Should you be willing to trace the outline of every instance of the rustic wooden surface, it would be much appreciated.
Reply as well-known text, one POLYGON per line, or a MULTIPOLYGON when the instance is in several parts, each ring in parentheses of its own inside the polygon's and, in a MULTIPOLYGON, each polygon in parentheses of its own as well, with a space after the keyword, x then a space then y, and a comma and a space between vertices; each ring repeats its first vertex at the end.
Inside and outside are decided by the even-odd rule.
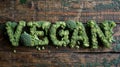
POLYGON ((118 0, 27 0, 25 4, 22 4, 18 1, 20 0, 1 0, 0 5, 0 23, 4 23, 9 20, 18 22, 20 20, 31 21, 42 20, 46 20, 54 23, 54 22, 63 20, 78 20, 84 22, 82 23, 86 23, 89 20, 95 20, 99 23, 100 23, 105 20, 112 20, 116 22, 117 24, 118 25, 114 28, 114 32, 115 32, 113 35, 116 41, 113 43, 110 49, 102 48, 96 50, 92 50, 88 48, 86 49, 82 48, 78 49, 72 49, 68 47, 64 48, 64 47, 57 49, 53 46, 49 46, 44 50, 38 51, 34 48, 21 46, 19 47, 12 47, 10 43, 4 38, 3 37, 3 36, 0 32, 0 67, 120 67, 120 17, 120 1, 118 0), (113 60, 116 61, 116 66, 113 62, 113 60), (18 51, 15 53, 13 53, 14 50, 18 51))

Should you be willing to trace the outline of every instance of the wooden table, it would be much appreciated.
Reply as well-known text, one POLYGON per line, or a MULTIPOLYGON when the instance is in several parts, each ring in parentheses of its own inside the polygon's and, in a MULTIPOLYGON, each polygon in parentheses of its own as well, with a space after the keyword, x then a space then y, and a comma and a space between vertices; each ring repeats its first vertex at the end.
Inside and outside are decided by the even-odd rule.
POLYGON ((114 29, 114 33, 113 35, 116 41, 113 43, 110 49, 106 48, 101 48, 94 50, 81 48, 79 49, 72 49, 68 47, 61 47, 58 49, 53 46, 47 46, 45 50, 43 50, 39 51, 34 48, 21 46, 17 47, 12 47, 8 40, 0 33, 0 67, 95 67, 120 67, 120 22, 120 1, 118 0, 28 0, 24 3, 23 4, 18 0, 2 0, 0 4, 0 23, 4 23, 9 20, 11 21, 15 21, 17 22, 21 20, 29 21, 46 20, 51 22, 54 23, 57 21, 74 20, 80 21, 84 23, 85 23, 89 20, 96 20, 97 23, 100 23, 105 20, 111 20, 115 21, 117 25, 114 29), (14 53, 14 50, 16 50, 16 53, 14 53))

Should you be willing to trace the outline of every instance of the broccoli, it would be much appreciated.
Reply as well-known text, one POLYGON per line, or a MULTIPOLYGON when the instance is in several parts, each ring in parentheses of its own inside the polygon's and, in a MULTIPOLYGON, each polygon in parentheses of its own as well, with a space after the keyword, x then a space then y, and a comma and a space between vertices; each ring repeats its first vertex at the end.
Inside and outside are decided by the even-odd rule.
POLYGON ((59 34, 62 38, 60 39, 65 42, 62 43, 64 44, 62 45, 66 47, 69 42, 70 42, 68 38, 69 38, 68 34, 69 36, 69 31, 68 30, 64 31, 66 30, 61 30, 60 29, 59 34))
POLYGON ((49 22, 41 21, 42 23, 42 29, 44 29, 46 33, 45 32, 46 36, 48 34, 48 30, 50 27, 51 23, 49 22))
POLYGON ((75 29, 76 27, 77 26, 75 21, 71 20, 66 20, 68 21, 65 21, 67 28, 69 28, 71 30, 75 29))
POLYGON ((23 34, 22 32, 20 39, 22 44, 26 46, 33 46, 31 43, 32 40, 30 35, 28 33, 24 32, 23 34))
POLYGON ((104 21, 100 26, 103 31, 104 32, 106 37, 111 44, 113 40, 113 35, 112 37, 113 32, 114 31, 112 31, 115 26, 116 26, 115 22, 111 21, 104 21))
MULTIPOLYGON (((82 23, 83 22, 78 22, 78 21, 76 22, 71 20, 67 20, 69 21, 63 22, 61 21, 51 25, 51 23, 46 21, 41 21, 31 22, 27 23, 27 28, 28 27, 30 28, 29 35, 27 32, 23 32, 22 34, 23 27, 25 27, 26 26, 26 22, 24 21, 19 21, 19 23, 9 21, 5 24, 6 26, 6 31, 8 35, 10 41, 13 46, 19 46, 19 39, 24 46, 36 46, 39 48, 37 48, 38 50, 43 49, 44 49, 44 46, 49 44, 49 41, 48 36, 49 36, 53 44, 58 47, 63 46, 67 47, 68 43, 71 48, 77 47, 75 48, 79 48, 81 44, 82 45, 85 47, 88 47, 97 48, 99 47, 98 43, 98 39, 102 42, 104 46, 109 48, 112 45, 110 45, 112 42, 113 38, 112 33, 113 35, 113 29, 116 25, 115 22, 111 21, 105 21, 99 25, 95 22, 96 21, 90 20, 87 24, 87 26, 90 30, 90 36, 89 34, 87 37, 87 35, 85 27, 82 23), (89 40, 91 44, 91 47, 89 44, 89 40), (88 36, 91 38, 89 39, 88 40, 88 36), (38 46, 42 46, 42 48, 41 48, 38 46)), ((2 32, 2 25, 0 25, 1 28, 0 28, 2 32)))
POLYGON ((45 36, 47 35, 48 32, 48 30, 50 26, 52 24, 48 22, 45 21, 30 22, 27 25, 30 26, 30 34, 32 39, 32 44, 33 46, 38 46, 38 45, 41 45, 42 46, 42 45, 47 45, 49 43, 48 37, 45 36), (43 29, 42 31, 39 31, 39 29, 43 29), (44 30, 46 31, 44 32, 44 30), (46 32, 46 33, 45 33, 46 32))
POLYGON ((77 47, 77 49, 80 44, 80 41, 83 41, 83 44, 85 47, 89 47, 89 43, 88 40, 89 42, 88 38, 87 33, 86 35, 85 29, 82 23, 80 22, 76 22, 76 27, 73 32, 73 34, 71 38, 70 47, 72 48, 77 47))
POLYGON ((67 45, 69 42, 69 31, 64 29, 66 28, 66 23, 64 22, 57 22, 51 26, 50 32, 50 36, 52 41, 54 45, 59 46, 67 46, 67 45), (61 40, 57 38, 57 34, 56 36, 57 32, 57 30, 59 35, 61 39, 61 40))
POLYGON ((22 30, 25 25, 25 21, 19 21, 18 27, 17 25, 15 22, 10 22, 9 20, 6 24, 6 28, 10 41, 11 42, 13 46, 18 46, 19 45, 19 41, 22 30), (18 28, 16 30, 15 32, 15 28, 18 28), (17 27, 16 27, 16 26, 17 26, 17 27))
MULTIPOLYGON (((96 26, 95 21, 92 20, 87 23, 88 27, 90 27, 91 32, 90 30, 91 36, 91 38, 90 36, 92 45, 91 47, 94 49, 98 48, 97 36, 96 32, 98 29, 94 26, 96 26)), ((98 27, 98 26, 97 25, 97 27, 98 27)))
POLYGON ((110 47, 110 44, 112 41, 111 41, 112 40, 112 31, 111 31, 115 25, 115 23, 114 22, 108 23, 108 21, 106 21, 104 23, 102 23, 101 28, 95 23, 95 21, 92 20, 88 22, 88 26, 91 28, 91 40, 92 40, 92 48, 98 48, 98 41, 97 41, 97 37, 99 37, 101 41, 102 41, 105 47, 109 48, 110 47), (103 31, 101 30, 102 27, 103 31), (104 31, 104 33, 103 32, 104 31), (104 34, 105 33, 105 34, 104 34))

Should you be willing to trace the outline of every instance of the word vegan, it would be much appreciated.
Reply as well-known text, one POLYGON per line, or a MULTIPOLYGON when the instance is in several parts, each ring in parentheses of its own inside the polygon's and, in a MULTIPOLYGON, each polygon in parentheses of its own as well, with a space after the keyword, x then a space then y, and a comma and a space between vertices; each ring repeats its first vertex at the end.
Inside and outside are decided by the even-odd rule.
POLYGON ((109 48, 111 45, 113 38, 112 33, 113 35, 113 29, 116 25, 115 22, 111 21, 105 21, 99 24, 98 25, 95 21, 91 20, 85 24, 84 24, 81 22, 69 20, 67 21, 60 21, 55 23, 51 23, 46 21, 35 21, 31 22, 19 21, 19 23, 8 21, 6 24, 6 26, 7 34, 12 45, 13 46, 19 46, 19 43, 21 43, 26 46, 32 46, 30 47, 37 46, 45 46, 50 44, 48 43, 51 43, 56 46, 59 47, 64 46, 64 47, 68 46, 72 48, 76 48, 75 47, 79 48, 81 46, 93 48, 98 48, 99 46, 99 41, 101 42, 104 47, 109 48))

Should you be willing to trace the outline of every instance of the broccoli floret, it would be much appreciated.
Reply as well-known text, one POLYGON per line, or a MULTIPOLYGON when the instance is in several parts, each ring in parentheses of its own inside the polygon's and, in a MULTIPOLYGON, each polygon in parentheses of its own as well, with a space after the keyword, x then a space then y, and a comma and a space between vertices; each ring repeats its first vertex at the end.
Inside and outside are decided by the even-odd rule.
POLYGON ((66 20, 68 21, 64 21, 66 22, 66 26, 71 30, 75 29, 76 27, 76 22, 72 20, 66 20))
POLYGON ((11 28, 13 31, 18 24, 16 22, 12 22, 8 21, 6 24, 6 25, 11 27, 11 28))
POLYGON ((42 21, 44 22, 40 25, 42 25, 42 29, 44 29, 47 35, 48 31, 49 27, 50 28, 51 23, 50 22, 42 21))
POLYGON ((24 32, 23 34, 22 32, 20 39, 23 44, 23 45, 28 46, 32 46, 31 43, 32 40, 30 35, 28 33, 24 32))

